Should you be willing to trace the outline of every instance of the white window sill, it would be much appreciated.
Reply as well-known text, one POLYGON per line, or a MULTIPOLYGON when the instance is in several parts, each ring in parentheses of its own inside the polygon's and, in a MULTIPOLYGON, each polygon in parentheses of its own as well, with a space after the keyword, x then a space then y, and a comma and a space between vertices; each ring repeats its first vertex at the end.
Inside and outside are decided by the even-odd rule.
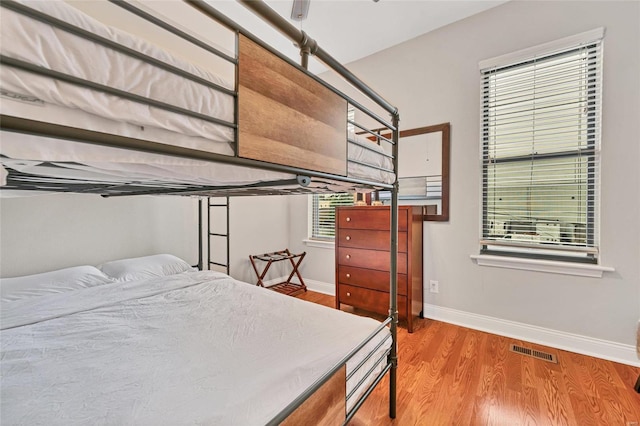
POLYGON ((470 257, 476 261, 479 266, 496 267, 514 269, 570 275, 589 277, 601 278, 604 272, 612 272, 616 270, 611 267, 598 265, 577 263, 535 259, 520 258, 503 256, 485 255, 471 255, 470 257))
POLYGON ((306 245, 310 247, 320 248, 327 249, 334 249, 335 245, 334 241, 328 241, 309 239, 304 239, 303 242, 306 245))

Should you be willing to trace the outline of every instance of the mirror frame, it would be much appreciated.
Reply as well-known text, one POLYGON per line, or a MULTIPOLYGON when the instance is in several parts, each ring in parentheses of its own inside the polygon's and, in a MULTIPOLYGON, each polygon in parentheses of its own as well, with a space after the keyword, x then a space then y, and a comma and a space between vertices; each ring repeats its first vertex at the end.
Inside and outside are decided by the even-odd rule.
POLYGON ((430 133, 442 132, 442 187, 441 214, 432 214, 428 212, 427 206, 423 206, 423 221, 449 221, 450 172, 450 122, 423 127, 399 131, 399 140, 401 141, 403 137, 407 137, 430 133))

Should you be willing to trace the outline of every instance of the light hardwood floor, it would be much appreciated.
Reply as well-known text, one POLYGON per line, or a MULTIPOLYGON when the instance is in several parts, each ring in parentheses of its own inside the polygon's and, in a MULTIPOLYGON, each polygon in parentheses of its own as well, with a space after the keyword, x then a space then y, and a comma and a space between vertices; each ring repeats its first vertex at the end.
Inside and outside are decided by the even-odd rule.
MULTIPOLYGON (((353 426, 394 425, 572 425, 640 426, 640 395, 632 389, 640 371, 638 368, 495 335, 436 321, 424 319, 418 321, 413 334, 409 334, 401 327, 398 334, 399 353, 397 411, 397 419, 388 419, 388 378, 382 381, 349 424, 353 426), (556 354, 559 362, 555 364, 508 351, 510 342, 530 348, 556 354)), ((298 297, 333 308, 334 297, 308 291, 298 297)))

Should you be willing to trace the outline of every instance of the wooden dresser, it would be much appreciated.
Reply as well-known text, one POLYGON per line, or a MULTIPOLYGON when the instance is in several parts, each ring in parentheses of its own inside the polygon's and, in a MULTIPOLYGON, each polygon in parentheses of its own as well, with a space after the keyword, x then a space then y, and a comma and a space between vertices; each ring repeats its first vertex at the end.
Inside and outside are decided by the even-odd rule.
MULTIPOLYGON (((386 206, 336 207, 336 233, 335 244, 336 266, 336 308, 340 309, 340 303, 365 310, 387 315, 389 310, 390 254, 390 208, 386 206)), ((413 333, 413 319, 422 311, 423 305, 423 229, 422 208, 417 206, 400 206, 398 221, 398 307, 399 319, 407 321, 408 331, 413 333)))

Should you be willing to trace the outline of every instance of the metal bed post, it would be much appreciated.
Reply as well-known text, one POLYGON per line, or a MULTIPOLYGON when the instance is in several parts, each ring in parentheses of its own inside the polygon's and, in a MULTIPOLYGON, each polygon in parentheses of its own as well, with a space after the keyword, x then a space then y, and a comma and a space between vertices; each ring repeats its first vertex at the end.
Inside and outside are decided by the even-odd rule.
POLYGON ((230 218, 230 198, 228 195, 226 198, 226 271, 227 275, 230 275, 230 218))
MULTIPOLYGON (((391 191, 391 222, 390 226, 391 232, 390 238, 391 242, 390 253, 390 307, 389 314, 392 319, 390 327, 392 338, 392 344, 389 358, 391 363, 389 387, 389 416, 396 419, 397 369, 397 332, 398 320, 397 297, 397 269, 398 247, 397 239, 398 237, 398 181, 397 176, 391 191)), ((394 128, 392 138, 394 143, 392 146, 394 170, 398 170, 398 152, 399 130, 399 114, 395 112, 392 119, 394 128)))
POLYGON ((203 243, 202 239, 203 225, 202 223, 203 219, 202 209, 203 205, 202 202, 202 198, 199 198, 198 201, 198 266, 198 270, 203 270, 203 243))

